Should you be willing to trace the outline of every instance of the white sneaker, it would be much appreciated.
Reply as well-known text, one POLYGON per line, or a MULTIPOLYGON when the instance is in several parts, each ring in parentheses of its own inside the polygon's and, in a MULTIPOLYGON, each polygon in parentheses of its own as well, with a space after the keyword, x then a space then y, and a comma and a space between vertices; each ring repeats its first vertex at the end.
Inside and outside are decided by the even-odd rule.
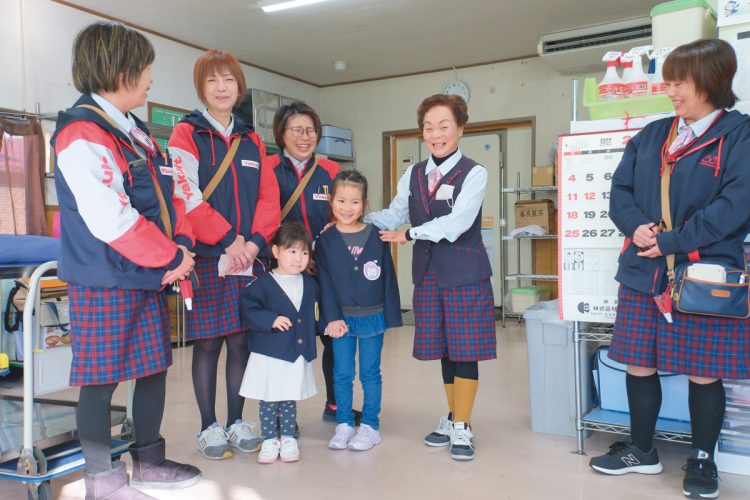
POLYGON ((258 463, 266 464, 270 464, 275 462, 279 456, 280 448, 280 443, 278 439, 272 438, 274 439, 268 439, 263 441, 262 446, 257 459, 258 463))
POLYGON ((450 443, 450 436, 453 430, 453 421, 448 419, 448 416, 442 416, 439 421, 437 428, 431 433, 424 438, 424 443, 430 446, 437 447, 448 446, 450 443))
POLYGON ((337 425, 336 429, 335 434, 329 442, 329 448, 336 450, 342 450, 347 449, 349 442, 352 438, 355 433, 355 429, 348 424, 343 423, 337 425))
POLYGON ((244 452, 254 452, 259 450, 262 442, 262 440, 255 432, 255 425, 253 422, 249 422, 239 419, 227 429, 228 435, 228 441, 230 446, 244 452))
POLYGON ((295 462, 299 460, 299 451, 298 444, 296 439, 292 437, 285 437, 287 436, 281 438, 280 445, 280 458, 282 462, 295 462))
POLYGON ((352 438, 348 444, 348 449, 356 451, 366 451, 370 449, 374 446, 380 444, 381 440, 379 431, 366 424, 361 424, 355 436, 352 438))
POLYGON ((472 460, 475 456, 475 450, 473 442, 473 435, 468 425, 464 422, 454 422, 453 429, 450 438, 450 448, 451 458, 458 460, 472 460))
POLYGON ((233 454, 228 441, 228 435, 224 429, 215 422, 213 424, 198 434, 197 439, 199 450, 206 458, 216 460, 231 458, 233 454))

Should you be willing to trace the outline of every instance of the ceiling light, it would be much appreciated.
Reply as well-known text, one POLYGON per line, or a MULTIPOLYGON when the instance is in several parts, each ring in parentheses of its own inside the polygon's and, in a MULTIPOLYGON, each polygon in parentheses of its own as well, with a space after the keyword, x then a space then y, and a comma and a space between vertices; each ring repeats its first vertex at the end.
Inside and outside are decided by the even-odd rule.
POLYGON ((262 8, 264 12, 269 13, 287 9, 309 5, 315 3, 321 2, 326 0, 258 0, 257 4, 262 8))
POLYGON ((346 61, 342 61, 340 60, 334 62, 334 67, 336 71, 345 71, 347 67, 347 65, 346 61))

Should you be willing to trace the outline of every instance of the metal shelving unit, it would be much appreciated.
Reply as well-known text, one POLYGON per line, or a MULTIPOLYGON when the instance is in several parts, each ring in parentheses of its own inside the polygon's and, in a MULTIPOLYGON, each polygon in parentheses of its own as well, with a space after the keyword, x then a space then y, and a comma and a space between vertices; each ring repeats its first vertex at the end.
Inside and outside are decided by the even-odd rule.
POLYGON ((511 236, 507 235, 506 198, 507 194, 518 196, 527 194, 533 197, 538 193, 550 193, 558 191, 556 186, 521 187, 520 182, 520 172, 517 176, 516 187, 505 187, 505 168, 502 161, 500 167, 501 181, 501 197, 500 206, 501 230, 500 273, 501 296, 503 301, 501 320, 504 328, 506 318, 515 318, 519 320, 523 317, 523 313, 507 312, 505 305, 505 296, 508 289, 505 282, 516 281, 557 281, 557 275, 525 273, 509 273, 505 261, 508 241, 516 241, 516 270, 521 271, 521 241, 557 239, 557 234, 511 236))

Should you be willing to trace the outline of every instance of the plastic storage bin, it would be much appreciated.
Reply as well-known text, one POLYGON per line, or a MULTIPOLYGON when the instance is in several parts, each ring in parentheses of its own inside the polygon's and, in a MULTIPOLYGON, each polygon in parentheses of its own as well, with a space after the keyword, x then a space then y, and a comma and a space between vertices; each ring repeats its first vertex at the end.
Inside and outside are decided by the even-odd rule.
MULTIPOLYGON (((593 373, 594 381, 599 396, 601 409, 625 412, 629 412, 628 402, 626 390, 626 366, 609 358, 607 347, 602 347, 594 353, 593 373)), ((688 380, 686 376, 673 374, 659 371, 659 375, 662 388, 662 403, 659 418, 664 418, 685 421, 690 421, 688 402, 688 380)))
POLYGON ((524 312, 526 310, 539 302, 549 300, 550 296, 550 289, 545 286, 529 286, 527 287, 519 287, 511 289, 511 308, 513 312, 518 313, 524 312))
POLYGON ((664 94, 633 97, 608 101, 600 101, 598 97, 598 85, 595 78, 588 78, 584 80, 583 101, 584 106, 588 108, 590 119, 595 120, 611 118, 623 118, 627 116, 637 116, 668 112, 674 112, 674 108, 671 101, 668 96, 664 94))
POLYGON ((349 158, 353 157, 352 140, 352 132, 348 129, 323 124, 322 129, 321 140, 317 148, 316 152, 325 155, 349 158))
POLYGON ((674 0, 656 5, 651 11, 652 25, 652 44, 656 48, 676 47, 703 38, 717 38, 717 28, 716 13, 706 0, 674 0))
MULTIPOLYGON (((532 431, 543 433, 567 436, 576 436, 575 416, 576 412, 575 402, 573 322, 559 320, 557 299, 556 301, 541 302, 527 309, 524 314, 528 351, 528 362, 531 426, 532 431)), ((590 372, 583 362, 581 370, 584 408, 584 415, 590 408, 590 372)), ((586 343, 579 343, 581 355, 586 360, 586 343)))

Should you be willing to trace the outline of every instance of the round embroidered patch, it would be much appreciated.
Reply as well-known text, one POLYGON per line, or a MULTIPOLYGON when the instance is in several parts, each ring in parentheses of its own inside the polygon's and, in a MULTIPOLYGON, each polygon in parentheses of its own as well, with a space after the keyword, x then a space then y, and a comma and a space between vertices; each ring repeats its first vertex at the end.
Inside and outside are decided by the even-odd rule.
POLYGON ((380 276, 381 272, 381 267, 377 263, 377 261, 370 261, 365 263, 363 267, 363 271, 364 275, 368 280, 373 281, 377 280, 380 276))

